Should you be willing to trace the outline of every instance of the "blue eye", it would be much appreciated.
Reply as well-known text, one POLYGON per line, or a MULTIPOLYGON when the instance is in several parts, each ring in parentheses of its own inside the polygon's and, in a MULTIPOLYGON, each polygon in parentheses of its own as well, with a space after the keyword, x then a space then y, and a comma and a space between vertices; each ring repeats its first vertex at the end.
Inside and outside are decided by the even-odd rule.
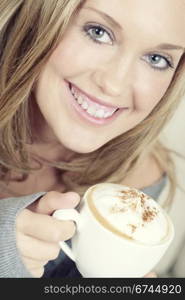
POLYGON ((174 68, 173 63, 170 57, 168 57, 158 54, 148 54, 150 55, 145 55, 144 58, 145 61, 150 64, 152 68, 159 70, 165 70, 169 68, 174 68))
POLYGON ((84 31, 86 36, 87 36, 93 41, 100 44, 108 44, 112 45, 113 43, 113 39, 110 33, 105 29, 102 26, 98 25, 94 25, 90 24, 92 25, 86 25, 83 27, 83 31, 84 31))

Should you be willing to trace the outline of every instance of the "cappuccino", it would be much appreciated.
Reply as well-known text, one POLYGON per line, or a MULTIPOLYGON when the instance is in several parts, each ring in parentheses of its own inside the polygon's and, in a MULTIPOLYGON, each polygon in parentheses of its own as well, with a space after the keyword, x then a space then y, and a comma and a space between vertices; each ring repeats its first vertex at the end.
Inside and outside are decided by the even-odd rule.
POLYGON ((100 183, 88 189, 84 196, 84 201, 85 199, 91 212, 99 223, 107 229, 115 234, 132 241, 143 244, 154 245, 164 241, 168 235, 169 227, 169 222, 168 217, 164 210, 157 203, 157 202, 142 192, 136 189, 117 184, 107 183, 100 183))
POLYGON ((55 212, 53 216, 61 220, 72 220, 76 223, 77 229, 75 234, 72 239, 72 249, 63 241, 59 242, 62 249, 75 263, 83 277, 142 277, 152 270, 162 257, 168 248, 174 237, 174 227, 169 217, 157 203, 147 195, 136 189, 113 183, 99 183, 87 189, 80 204, 77 209, 61 209, 55 212))

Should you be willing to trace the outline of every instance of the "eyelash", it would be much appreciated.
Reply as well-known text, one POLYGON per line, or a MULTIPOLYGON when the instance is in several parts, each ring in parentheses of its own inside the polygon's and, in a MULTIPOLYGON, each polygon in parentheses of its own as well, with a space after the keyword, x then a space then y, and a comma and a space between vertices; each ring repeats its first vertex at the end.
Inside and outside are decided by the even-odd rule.
MULTIPOLYGON (((96 39, 94 39, 89 31, 93 29, 97 29, 101 30, 108 35, 112 43, 108 45, 113 45, 113 43, 115 39, 114 35, 108 32, 109 31, 102 26, 103 25, 93 24, 87 24, 82 27, 82 31, 85 35, 87 37, 92 41, 97 44, 101 45, 105 44, 107 44, 96 39)), ((174 69, 174 67, 172 59, 170 56, 167 56, 156 53, 153 53, 149 54, 150 57, 155 56, 161 57, 160 58, 165 60, 167 64, 167 66, 163 68, 157 67, 152 66, 152 64, 150 65, 153 70, 158 71, 164 71, 170 68, 173 69, 174 69)))
POLYGON ((102 26, 102 25, 91 24, 87 25, 89 24, 86 25, 82 27, 82 31, 85 35, 87 37, 92 41, 96 43, 101 45, 106 44, 102 42, 95 39, 94 40, 92 36, 89 32, 89 30, 95 29, 99 29, 101 30, 108 35, 113 44, 114 39, 115 39, 113 35, 112 37, 112 34, 108 32, 109 31, 102 26))
POLYGON ((170 68, 170 69, 174 69, 174 65, 171 57, 169 56, 162 55, 157 53, 152 53, 147 55, 150 57, 155 56, 161 57, 160 58, 165 60, 167 64, 167 66, 163 68, 152 66, 154 65, 150 64, 151 68, 157 71, 164 71, 170 68))

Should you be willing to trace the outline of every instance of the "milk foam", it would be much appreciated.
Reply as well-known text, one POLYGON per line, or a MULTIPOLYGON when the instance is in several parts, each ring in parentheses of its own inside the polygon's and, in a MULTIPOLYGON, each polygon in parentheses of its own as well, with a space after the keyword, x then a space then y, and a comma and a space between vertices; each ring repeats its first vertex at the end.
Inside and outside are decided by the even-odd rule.
POLYGON ((145 194, 133 188, 126 187, 121 185, 108 183, 97 184, 92 194, 93 202, 98 212, 115 228, 124 234, 136 241, 146 244, 156 244, 164 239, 167 234, 168 230, 168 222, 167 217, 162 208, 155 201, 145 194))

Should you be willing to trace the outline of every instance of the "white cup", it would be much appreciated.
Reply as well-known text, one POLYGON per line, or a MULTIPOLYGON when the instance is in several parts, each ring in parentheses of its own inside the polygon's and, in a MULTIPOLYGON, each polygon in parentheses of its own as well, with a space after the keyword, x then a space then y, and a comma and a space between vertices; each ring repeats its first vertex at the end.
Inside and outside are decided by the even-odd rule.
POLYGON ((55 211, 53 215, 56 218, 60 220, 73 220, 77 226, 76 232, 72 239, 72 249, 65 242, 61 241, 60 245, 63 251, 75 262, 78 269, 83 277, 91 277, 95 278, 100 277, 104 278, 107 277, 119 277, 124 278, 139 277, 143 277, 152 270, 162 257, 168 248, 174 237, 174 227, 169 217, 161 207, 157 204, 159 209, 163 212, 167 221, 168 229, 164 238, 160 241, 154 244, 141 243, 118 234, 114 231, 111 230, 111 227, 104 226, 94 214, 87 200, 95 189, 101 185, 113 188, 124 188, 124 186, 110 183, 102 183, 90 187, 85 193, 78 209, 63 209, 55 211))

